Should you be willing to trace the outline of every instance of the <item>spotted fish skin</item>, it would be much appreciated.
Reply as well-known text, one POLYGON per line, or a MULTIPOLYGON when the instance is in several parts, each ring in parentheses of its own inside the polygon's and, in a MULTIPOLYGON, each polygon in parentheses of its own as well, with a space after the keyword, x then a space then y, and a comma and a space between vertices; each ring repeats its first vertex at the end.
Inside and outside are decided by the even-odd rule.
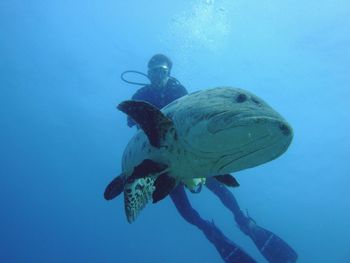
MULTIPOLYGON (((292 141, 293 135, 292 129, 285 119, 265 102, 253 94, 242 89, 227 87, 219 87, 189 94, 171 103, 160 111, 170 122, 165 121, 168 130, 162 136, 161 140, 150 139, 150 135, 141 129, 133 136, 125 149, 122 159, 122 172, 127 178, 131 176, 136 166, 148 159, 167 166, 167 173, 174 178, 176 182, 227 174, 254 167, 273 160, 285 152, 292 141)), ((147 177, 138 179, 125 185, 124 193, 126 214, 129 222, 134 221, 141 210, 152 198, 152 194, 155 189, 154 182, 159 174, 151 174, 147 177)))

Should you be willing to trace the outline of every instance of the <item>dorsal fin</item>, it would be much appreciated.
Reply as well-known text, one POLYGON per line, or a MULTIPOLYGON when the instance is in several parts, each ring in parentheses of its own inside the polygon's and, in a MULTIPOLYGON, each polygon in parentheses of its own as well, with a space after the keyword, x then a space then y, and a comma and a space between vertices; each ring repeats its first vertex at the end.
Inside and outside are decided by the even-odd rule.
POLYGON ((143 130, 147 136, 151 145, 160 149, 161 143, 164 139, 166 135, 171 129, 175 131, 174 126, 172 120, 167 117, 157 108, 151 104, 145 101, 128 100, 119 104, 117 108, 131 117, 143 130))

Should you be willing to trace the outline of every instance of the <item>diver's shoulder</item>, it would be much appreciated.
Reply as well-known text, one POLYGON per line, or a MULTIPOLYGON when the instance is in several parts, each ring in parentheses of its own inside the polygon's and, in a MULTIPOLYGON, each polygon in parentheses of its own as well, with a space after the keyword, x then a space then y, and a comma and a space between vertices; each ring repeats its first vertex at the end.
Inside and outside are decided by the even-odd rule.
POLYGON ((146 85, 138 89, 132 97, 134 99, 136 99, 143 96, 143 95, 148 94, 151 92, 152 92, 152 86, 150 85, 146 85))
POLYGON ((175 86, 182 86, 182 85, 179 80, 174 77, 170 77, 168 81, 167 85, 174 87, 175 86))
POLYGON ((171 78, 170 78, 168 82, 168 86, 174 89, 184 91, 188 92, 187 91, 187 89, 182 85, 180 81, 173 77, 171 78))

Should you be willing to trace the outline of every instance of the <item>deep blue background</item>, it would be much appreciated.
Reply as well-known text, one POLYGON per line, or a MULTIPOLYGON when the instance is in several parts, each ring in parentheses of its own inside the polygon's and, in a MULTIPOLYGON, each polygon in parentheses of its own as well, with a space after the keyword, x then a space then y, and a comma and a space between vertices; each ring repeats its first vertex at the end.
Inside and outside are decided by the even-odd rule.
MULTIPOLYGON (((124 84, 118 74, 127 69, 146 71, 146 63, 153 54, 161 52, 170 56, 174 63, 173 74, 191 91, 223 85, 245 88, 257 94, 280 112, 294 126, 295 138, 287 153, 271 163, 235 174, 242 186, 234 192, 241 206, 261 225, 280 235, 297 250, 301 263, 350 263, 350 212, 349 193, 350 119, 349 115, 350 51, 350 4, 347 0, 272 1, 228 1, 164 1, 156 0, 128 1, 2 0, 0 4, 0 163, 0 262, 222 262, 216 251, 203 235, 179 216, 169 198, 156 205, 149 205, 132 225, 126 223, 122 197, 112 202, 105 202, 102 195, 106 184, 120 172, 120 161, 123 149, 135 130, 126 127, 125 116, 114 108, 118 103, 132 95, 137 87, 124 84)), ((225 233, 260 262, 265 262, 250 240, 238 230, 232 216, 205 188, 201 195, 190 195, 191 201, 205 218, 214 220, 225 233)))

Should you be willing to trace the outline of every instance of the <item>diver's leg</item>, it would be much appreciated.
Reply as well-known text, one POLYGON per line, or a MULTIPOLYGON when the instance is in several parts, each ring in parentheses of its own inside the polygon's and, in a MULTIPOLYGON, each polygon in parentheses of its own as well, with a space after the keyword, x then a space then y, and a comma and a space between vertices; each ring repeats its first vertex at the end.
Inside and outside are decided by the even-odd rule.
POLYGON ((198 212, 194 209, 192 207, 189 201, 183 185, 179 184, 178 186, 174 188, 170 194, 170 196, 178 211, 185 220, 189 223, 196 226, 200 229, 203 229, 207 221, 201 218, 198 212))
POLYGON ((189 201, 183 185, 179 185, 171 192, 170 196, 176 207, 178 211, 185 220, 189 223, 198 227, 204 234, 211 243, 213 243, 223 260, 228 263, 252 263, 257 262, 253 259, 239 247, 225 236, 215 225, 215 224, 206 220, 202 219, 197 211, 193 209, 189 201))
POLYGON ((284 241, 276 235, 270 231, 258 226, 254 220, 248 216, 245 215, 240 208, 237 201, 231 191, 230 191, 222 184, 213 178, 208 178, 206 182, 207 188, 220 198, 221 202, 232 212, 239 227, 243 232, 251 238, 259 250, 266 259, 271 263, 292 263, 296 262, 297 258, 297 253, 284 241))

